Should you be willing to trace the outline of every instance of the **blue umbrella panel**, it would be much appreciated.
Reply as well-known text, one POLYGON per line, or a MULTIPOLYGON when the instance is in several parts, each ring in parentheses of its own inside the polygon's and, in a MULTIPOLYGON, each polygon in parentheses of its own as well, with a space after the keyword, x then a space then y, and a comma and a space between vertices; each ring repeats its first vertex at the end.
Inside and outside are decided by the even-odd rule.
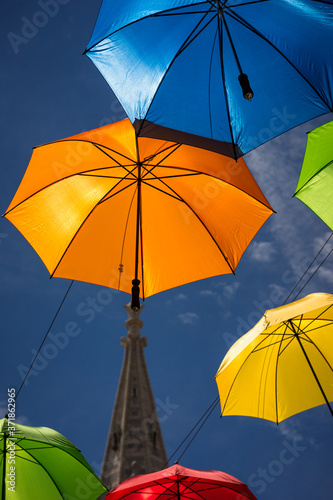
POLYGON ((135 127, 139 135, 153 134, 154 124, 186 133, 190 143, 191 134, 232 145, 232 150, 226 149, 224 153, 236 158, 275 137, 309 120, 333 111, 333 1, 307 0, 242 0, 212 1, 178 0, 104 0, 86 53, 106 79, 135 127))

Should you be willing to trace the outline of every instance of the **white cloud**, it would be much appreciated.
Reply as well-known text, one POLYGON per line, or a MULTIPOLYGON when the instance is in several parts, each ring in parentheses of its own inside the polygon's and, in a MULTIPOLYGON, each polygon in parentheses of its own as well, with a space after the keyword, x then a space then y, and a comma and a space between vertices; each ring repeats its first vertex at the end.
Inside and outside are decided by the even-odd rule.
POLYGON ((276 252, 273 242, 263 242, 265 241, 258 242, 254 241, 249 248, 249 255, 251 259, 256 261, 263 262, 271 262, 273 259, 273 257, 276 252))
POLYGON ((213 292, 212 290, 202 290, 198 293, 202 296, 205 297, 216 297, 218 295, 217 292, 213 292))
POLYGON ((180 321, 184 324, 192 324, 190 325, 197 323, 198 319, 199 321, 199 317, 196 313, 186 312, 188 313, 184 313, 180 314, 177 316, 180 321))
POLYGON ((232 297, 235 294, 239 287, 239 282, 234 282, 233 284, 227 285, 224 286, 223 295, 228 298, 232 297))
POLYGON ((184 300, 188 300, 188 298, 185 294, 181 293, 177 295, 174 298, 174 299, 179 301, 184 300))
POLYGON ((333 270, 331 269, 327 269, 323 267, 321 267, 318 271, 318 276, 327 282, 332 283, 333 283, 333 270))

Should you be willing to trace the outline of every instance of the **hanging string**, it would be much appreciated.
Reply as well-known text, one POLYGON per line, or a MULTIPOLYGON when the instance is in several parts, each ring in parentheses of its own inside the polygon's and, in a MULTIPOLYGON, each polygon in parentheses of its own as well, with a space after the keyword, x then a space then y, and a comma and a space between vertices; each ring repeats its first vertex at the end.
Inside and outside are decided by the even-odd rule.
POLYGON ((319 264, 317 268, 312 274, 308 280, 306 282, 298 293, 294 298, 294 300, 296 299, 308 283, 320 268, 324 263, 332 252, 333 250, 333 246, 332 248, 321 263, 319 264))
POLYGON ((72 280, 63 298, 49 327, 35 356, 32 361, 30 366, 16 394, 15 401, 17 401, 18 396, 25 383, 26 380, 34 364, 43 345, 61 309, 70 290, 74 282, 74 280, 72 280))
POLYGON ((195 438, 203 426, 206 422, 213 411, 216 407, 219 401, 219 397, 217 397, 213 404, 213 406, 212 408, 203 422, 186 447, 180 456, 179 455, 178 461, 180 460, 187 450, 192 443, 195 438))
MULTIPOLYGON (((298 286, 320 254, 333 235, 333 231, 316 255, 303 274, 289 294, 283 303, 283 305, 284 305, 298 286)), ((305 284, 302 288, 297 294, 294 298, 293 300, 295 300, 299 295, 318 270, 321 266, 326 260, 333 250, 333 248, 332 248, 325 258, 313 273, 305 284)))
POLYGON ((219 397, 217 397, 204 413, 193 427, 180 444, 174 451, 166 463, 165 463, 163 468, 165 468, 169 462, 170 462, 173 457, 186 441, 203 419, 209 411, 208 415, 194 436, 176 462, 178 462, 192 442, 212 412, 215 408, 219 400, 219 397))

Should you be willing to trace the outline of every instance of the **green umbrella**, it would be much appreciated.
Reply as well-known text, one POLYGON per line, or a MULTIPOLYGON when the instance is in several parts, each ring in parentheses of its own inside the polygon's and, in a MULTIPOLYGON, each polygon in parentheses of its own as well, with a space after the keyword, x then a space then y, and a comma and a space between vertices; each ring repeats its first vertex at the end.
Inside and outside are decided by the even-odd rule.
POLYGON ((33 427, 17 424, 5 418, 0 421, 0 460, 1 488, 1 500, 56 500, 60 499, 71 500, 77 499, 94 500, 107 490, 77 448, 61 434, 49 428, 43 427, 33 427))
POLYGON ((294 196, 301 200, 305 204, 329 226, 333 231, 333 205, 332 201, 333 197, 333 120, 315 129, 308 133, 307 144, 302 167, 296 190, 294 196))

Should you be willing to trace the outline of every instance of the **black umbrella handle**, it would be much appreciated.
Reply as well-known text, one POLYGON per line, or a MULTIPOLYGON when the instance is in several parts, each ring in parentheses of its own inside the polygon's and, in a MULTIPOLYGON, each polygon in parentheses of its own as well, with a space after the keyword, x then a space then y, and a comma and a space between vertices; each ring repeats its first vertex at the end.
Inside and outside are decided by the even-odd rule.
POLYGON ((132 282, 132 291, 131 310, 132 308, 135 312, 136 311, 140 310, 140 302, 139 297, 140 293, 140 289, 139 284, 140 286, 140 280, 138 279, 133 279, 132 282))

